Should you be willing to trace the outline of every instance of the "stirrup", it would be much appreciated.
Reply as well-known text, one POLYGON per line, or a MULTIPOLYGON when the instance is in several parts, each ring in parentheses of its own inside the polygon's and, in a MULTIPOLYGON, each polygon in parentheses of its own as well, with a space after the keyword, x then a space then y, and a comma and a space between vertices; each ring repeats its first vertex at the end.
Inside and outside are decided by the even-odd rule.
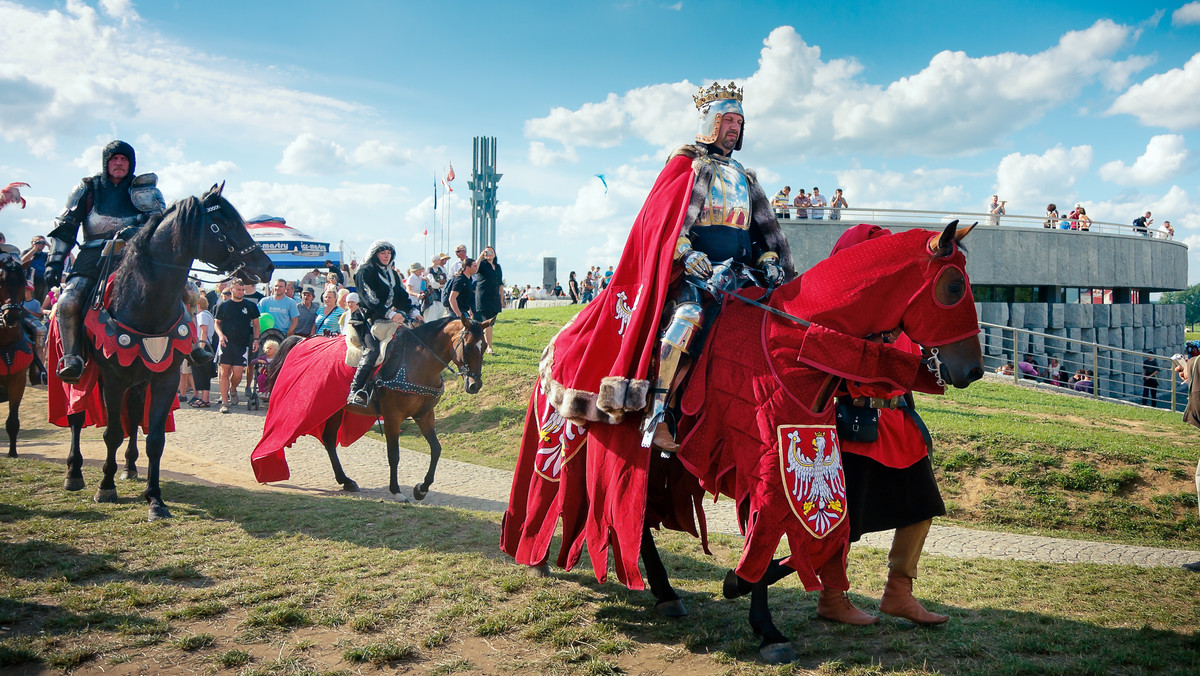
POLYGON ((365 407, 370 403, 370 394, 365 388, 356 391, 350 394, 347 400, 347 405, 351 405, 365 407))

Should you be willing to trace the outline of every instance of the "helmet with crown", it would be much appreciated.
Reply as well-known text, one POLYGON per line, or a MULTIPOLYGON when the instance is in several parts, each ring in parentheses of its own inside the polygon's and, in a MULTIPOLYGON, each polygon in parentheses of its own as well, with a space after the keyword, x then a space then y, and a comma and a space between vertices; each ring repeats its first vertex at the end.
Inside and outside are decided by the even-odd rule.
MULTIPOLYGON (((729 113, 735 113, 744 117, 742 106, 743 90, 731 82, 726 85, 714 83, 707 88, 702 88, 693 98, 700 115, 696 139, 698 143, 710 144, 716 142, 723 116, 729 113)), ((744 136, 744 124, 734 149, 741 150, 744 136)))

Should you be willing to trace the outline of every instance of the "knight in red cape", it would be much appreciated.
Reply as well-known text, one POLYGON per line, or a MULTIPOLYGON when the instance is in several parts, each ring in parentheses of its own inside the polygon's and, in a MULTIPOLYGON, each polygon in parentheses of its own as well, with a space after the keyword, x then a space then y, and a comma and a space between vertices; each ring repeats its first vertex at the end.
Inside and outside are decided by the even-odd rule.
MULTIPOLYGON (((572 543, 558 564, 568 568, 577 561, 586 539, 597 577, 604 580, 609 544, 616 548, 615 564, 619 579, 633 588, 643 588, 637 565, 651 445, 667 453, 679 449, 666 415, 687 358, 699 355, 705 319, 712 320, 716 307, 712 295, 697 288, 714 282, 729 290, 747 285, 776 286, 795 277, 790 249, 756 175, 730 157, 743 143, 742 89, 717 83, 693 96, 700 116, 696 142, 675 151, 658 177, 634 223, 609 285, 550 341, 539 364, 539 382, 526 423, 525 447, 538 449, 540 481, 532 486, 517 472, 500 546, 522 563, 541 563, 560 511, 566 519, 587 511, 592 517, 564 523, 564 540, 572 543), (582 447, 586 429, 586 466, 572 470, 571 460, 582 447), (645 416, 640 427, 620 424, 629 414, 645 416), (564 501, 583 500, 588 504, 578 511, 564 501)), ((691 520, 675 525, 695 534, 691 520)))
POLYGON ((714 263, 728 263, 741 284, 761 282, 773 287, 795 276, 789 248, 757 177, 730 156, 743 144, 742 90, 732 84, 715 84, 694 96, 700 116, 697 144, 684 146, 674 152, 661 172, 633 226, 610 285, 557 335, 544 353, 539 370, 548 401, 566 420, 618 424, 628 413, 641 413, 651 406, 643 425, 643 446, 653 445, 668 452, 679 449, 665 421, 667 404, 685 355, 697 355, 710 296, 697 289, 712 277, 714 263))

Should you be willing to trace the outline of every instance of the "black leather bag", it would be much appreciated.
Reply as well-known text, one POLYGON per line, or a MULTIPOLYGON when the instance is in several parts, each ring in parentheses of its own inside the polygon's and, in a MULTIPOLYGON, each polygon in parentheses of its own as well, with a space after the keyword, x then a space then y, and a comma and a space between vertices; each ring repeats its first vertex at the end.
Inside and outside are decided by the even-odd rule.
POLYGON ((837 402, 836 407, 836 427, 838 436, 841 440, 866 443, 876 441, 878 437, 878 411, 872 407, 856 406, 848 402, 837 402))

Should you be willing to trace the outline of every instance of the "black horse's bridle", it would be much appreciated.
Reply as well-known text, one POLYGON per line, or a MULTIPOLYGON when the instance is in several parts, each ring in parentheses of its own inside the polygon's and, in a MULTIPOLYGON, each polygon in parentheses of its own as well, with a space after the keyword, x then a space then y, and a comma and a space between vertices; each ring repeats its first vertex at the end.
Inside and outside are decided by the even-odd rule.
MULTIPOLYGON (((225 250, 224 258, 218 263, 209 263, 219 273, 223 270, 231 270, 225 278, 216 281, 216 283, 230 281, 237 277, 246 267, 246 257, 262 247, 252 239, 251 244, 239 250, 232 243, 222 227, 229 228, 229 223, 222 218, 214 218, 214 214, 223 214, 223 205, 219 203, 208 205, 203 202, 204 208, 204 219, 207 227, 201 226, 201 253, 203 253, 205 244, 210 240, 215 240, 216 244, 225 250)), ((193 271, 211 273, 211 271, 197 268, 189 268, 193 271)), ((212 196, 219 198, 219 194, 212 196)))

